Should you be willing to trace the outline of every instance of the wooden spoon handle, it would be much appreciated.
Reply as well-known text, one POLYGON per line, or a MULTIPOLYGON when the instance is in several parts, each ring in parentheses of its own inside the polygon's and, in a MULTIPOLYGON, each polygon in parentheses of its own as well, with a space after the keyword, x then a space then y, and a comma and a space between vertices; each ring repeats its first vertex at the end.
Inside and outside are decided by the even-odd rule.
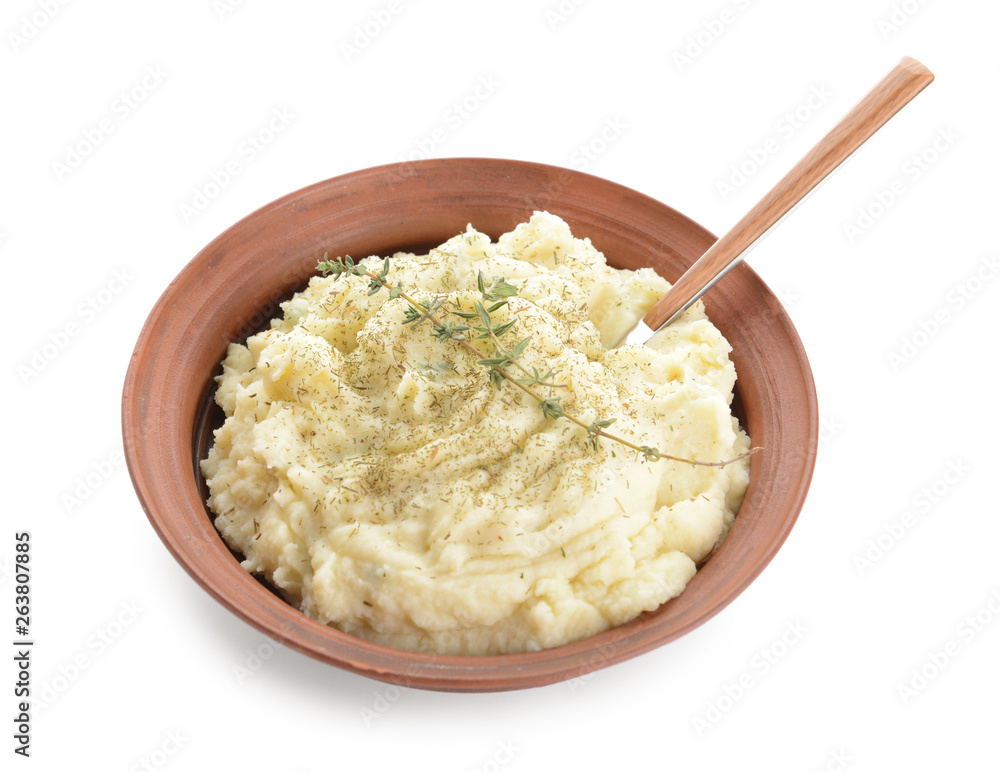
POLYGON ((896 67, 880 82, 743 218, 687 270, 672 287, 642 318, 653 332, 685 310, 742 258, 743 253, 772 227, 832 171, 843 162, 895 114, 935 78, 924 65, 911 57, 904 57, 896 67))

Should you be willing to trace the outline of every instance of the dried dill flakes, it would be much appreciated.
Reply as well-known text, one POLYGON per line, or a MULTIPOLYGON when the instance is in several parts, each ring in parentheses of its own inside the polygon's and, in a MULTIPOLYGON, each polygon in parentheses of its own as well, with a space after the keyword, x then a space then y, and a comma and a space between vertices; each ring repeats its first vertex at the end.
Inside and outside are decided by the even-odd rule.
MULTIPOLYGON (((605 315, 613 314, 615 275, 587 262, 596 251, 583 241, 538 236, 557 219, 542 214, 498 244, 470 231, 427 256, 323 260, 329 278, 313 281, 293 308, 244 350, 233 430, 253 428, 221 463, 220 485, 233 484, 235 463, 244 462, 238 475, 261 475, 254 502, 265 502, 268 528, 250 532, 249 509, 237 506, 223 536, 237 549, 249 550, 256 568, 272 578, 277 570, 284 590, 306 613, 390 646, 475 654, 490 648, 491 600, 500 597, 515 611, 501 622, 509 651, 544 648, 590 634, 590 623, 613 624, 667 599, 648 595, 688 581, 672 573, 691 564, 657 566, 655 574, 674 578, 645 585, 643 560, 664 560, 664 554, 611 560, 611 550, 630 550, 623 540, 644 532, 652 515, 639 502, 655 503, 664 474, 691 475, 686 464, 635 464, 660 459, 676 440, 648 415, 647 403, 656 398, 658 359, 610 355, 600 344, 605 315), (457 628, 422 635, 414 630, 414 619, 463 619, 457 628), (535 606, 552 618, 543 631, 522 622, 535 606), (594 610, 566 617, 566 608, 594 610)), ((683 482, 678 496, 697 496, 702 491, 683 482)), ((728 497, 720 497, 698 509, 724 508, 728 497)), ((708 459, 709 445, 688 444, 708 459)), ((219 509, 234 509, 221 497, 219 509)), ((693 412, 684 423, 698 424, 693 412)))

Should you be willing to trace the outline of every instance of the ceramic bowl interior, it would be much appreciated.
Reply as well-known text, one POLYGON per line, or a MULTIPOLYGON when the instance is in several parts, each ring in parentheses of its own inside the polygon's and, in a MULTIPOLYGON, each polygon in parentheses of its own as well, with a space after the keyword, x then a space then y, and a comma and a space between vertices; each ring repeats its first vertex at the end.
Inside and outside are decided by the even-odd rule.
POLYGON ((752 457, 750 483, 736 522, 721 548, 706 562, 679 597, 629 623, 584 640, 540 652, 482 657, 440 656, 407 652, 360 640, 308 618, 265 584, 246 573, 214 528, 198 466, 220 417, 213 405, 214 378, 229 341, 244 339, 279 313, 278 304, 305 285, 323 254, 360 256, 427 250, 471 225, 495 238, 542 209, 565 218, 575 235, 588 237, 614 267, 652 267, 672 282, 715 240, 709 232, 673 209, 642 194, 603 179, 557 167, 499 159, 443 159, 376 167, 327 180, 283 197, 246 217, 216 238, 185 267, 155 305, 137 341, 124 386, 122 413, 126 459, 139 500, 162 541, 188 573, 226 608, 280 642, 322 661, 377 679, 437 690, 486 691, 533 687, 568 679, 631 658, 679 637, 709 619, 736 598, 768 564, 789 533, 805 500, 814 465, 818 432, 815 387, 802 343, 776 297, 745 263, 732 270, 705 297, 708 314, 730 342, 738 377, 734 406, 753 443, 765 449, 752 457))

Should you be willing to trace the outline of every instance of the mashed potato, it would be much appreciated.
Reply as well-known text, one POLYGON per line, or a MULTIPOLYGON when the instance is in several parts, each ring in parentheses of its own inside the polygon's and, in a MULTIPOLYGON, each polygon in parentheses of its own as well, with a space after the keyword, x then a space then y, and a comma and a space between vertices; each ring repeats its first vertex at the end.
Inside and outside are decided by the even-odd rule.
MULTIPOLYGON (((509 383, 495 389, 485 367, 453 341, 435 339, 429 324, 403 325, 407 303, 383 290, 368 296, 364 277, 318 278, 283 306, 284 318, 228 351, 216 396, 227 417, 203 466, 218 530, 251 572, 262 574, 306 614, 350 634, 400 648, 449 654, 513 653, 558 646, 621 624, 677 596, 727 533, 748 484, 748 460, 714 468, 664 460, 650 462, 621 444, 603 438, 594 451, 585 432, 564 418, 546 419, 536 403, 509 383)), ((669 287, 655 272, 613 270, 587 239, 575 239, 564 221, 545 212, 493 242, 470 227, 427 255, 397 254, 387 276, 422 299, 448 295, 438 314, 458 323, 451 310, 469 311, 478 298, 477 275, 504 278, 519 291, 492 318, 515 321, 510 340, 532 336, 520 362, 545 374, 557 385, 536 387, 585 422, 614 417, 610 432, 681 458, 720 462, 747 452, 750 442, 729 409, 736 376, 728 344, 698 304, 648 345, 610 349, 669 287)), ((378 271, 380 259, 362 261, 378 271)))

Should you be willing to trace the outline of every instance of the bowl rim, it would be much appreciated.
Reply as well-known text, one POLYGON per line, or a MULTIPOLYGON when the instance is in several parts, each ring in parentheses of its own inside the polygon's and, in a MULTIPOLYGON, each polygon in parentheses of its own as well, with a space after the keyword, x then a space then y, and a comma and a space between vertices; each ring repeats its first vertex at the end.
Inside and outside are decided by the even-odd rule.
MULTIPOLYGON (((673 640, 709 620, 739 596, 767 566, 787 538, 803 506, 814 469, 818 439, 818 412, 815 385, 804 347, 785 310, 755 272, 744 262, 732 270, 704 300, 711 310, 712 296, 725 300, 727 288, 750 285, 766 307, 736 311, 738 318, 748 322, 761 319, 785 336, 780 378, 793 374, 802 388, 793 401, 795 414, 779 436, 789 447, 780 449, 796 465, 766 477, 793 481, 781 494, 780 519, 771 524, 767 544, 755 554, 752 566, 740 563, 741 554, 727 549, 736 527, 679 596, 648 616, 574 643, 531 653, 475 656, 443 656, 404 651, 359 639, 317 622, 267 591, 229 555, 245 582, 223 566, 224 576, 240 585, 239 595, 206 570, 219 568, 221 537, 215 530, 203 500, 193 509, 191 490, 198 478, 185 479, 178 459, 192 459, 192 427, 171 426, 161 407, 175 407, 181 397, 171 392, 170 363, 162 352, 178 355, 188 333, 198 334, 196 319, 177 320, 191 287, 212 287, 220 266, 239 259, 230 249, 238 240, 249 240, 261 250, 280 247, 280 239, 268 235, 268 224, 283 223, 278 235, 296 234, 293 219, 308 216, 316 200, 331 201, 349 209, 365 199, 433 191, 449 173, 462 172, 470 185, 485 178, 529 190, 550 203, 586 190, 631 207, 608 227, 632 228, 631 208, 684 228, 688 263, 716 239, 709 231, 670 207, 630 188, 583 172, 533 162, 493 158, 445 158, 387 164, 338 175, 287 194, 255 210, 218 235, 192 258, 156 302, 139 334, 122 391, 122 428, 126 462, 138 499, 157 535, 189 575, 222 605, 260 631, 294 649, 343 669, 391 683, 447 691, 492 691, 533 687, 565 680, 629 659, 673 640), (730 583, 722 595, 704 608, 690 608, 707 568, 730 583), (681 610, 666 625, 645 623, 668 607, 681 610), (197 518, 206 519, 219 544, 213 544, 197 518)), ((763 469, 770 470, 758 454, 752 457, 749 496, 763 469)), ((757 352, 737 352, 734 344, 733 360, 757 352)), ((289 287, 301 282, 299 276, 288 276, 289 287)))

